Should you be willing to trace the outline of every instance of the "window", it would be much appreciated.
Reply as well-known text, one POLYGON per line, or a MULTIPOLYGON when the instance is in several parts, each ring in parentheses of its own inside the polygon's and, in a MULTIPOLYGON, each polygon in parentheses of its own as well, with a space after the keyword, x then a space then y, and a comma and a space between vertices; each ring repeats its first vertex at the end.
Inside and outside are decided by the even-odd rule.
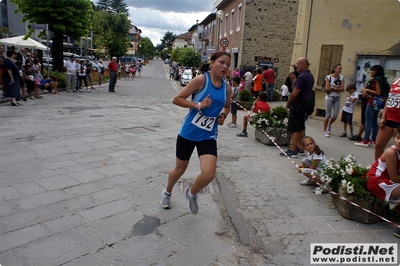
POLYGON ((397 77, 400 77, 400 56, 392 56, 370 55, 358 55, 356 62, 356 70, 354 79, 354 83, 356 84, 357 91, 361 92, 361 90, 365 85, 367 81, 371 79, 370 72, 370 68, 374 65, 382 65, 384 69, 385 76, 389 84, 391 84, 392 80, 397 77))
POLYGON ((222 37, 223 32, 222 31, 222 27, 223 21, 224 20, 220 19, 218 27, 219 27, 218 31, 219 37, 220 40, 222 37))
POLYGON ((326 75, 330 74, 331 71, 336 64, 340 64, 342 55, 343 45, 322 45, 321 49, 321 53, 320 60, 318 76, 317 85, 322 86, 325 80, 326 75))
POLYGON ((228 17, 228 12, 225 16, 224 31, 224 37, 228 36, 227 35, 227 31, 228 17))
POLYGON ((236 10, 232 9, 231 12, 230 27, 230 34, 233 34, 234 20, 233 21, 234 15, 234 11, 236 10))
POLYGON ((237 19, 236 31, 240 31, 241 24, 242 8, 242 4, 241 2, 238 6, 237 19))

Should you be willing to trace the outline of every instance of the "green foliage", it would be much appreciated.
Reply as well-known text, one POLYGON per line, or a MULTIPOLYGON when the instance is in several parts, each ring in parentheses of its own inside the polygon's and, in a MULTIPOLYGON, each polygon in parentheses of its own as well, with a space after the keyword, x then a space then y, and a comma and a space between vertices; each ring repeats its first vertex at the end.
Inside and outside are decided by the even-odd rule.
POLYGON ((333 192, 338 192, 338 190, 341 186, 345 187, 348 194, 353 194, 377 201, 381 201, 368 191, 366 184, 368 178, 367 174, 371 166, 363 166, 357 163, 353 155, 349 155, 346 157, 341 157, 339 161, 335 162, 332 158, 326 163, 320 166, 319 170, 317 172, 321 179, 326 182, 327 186, 331 188, 333 192))
MULTIPOLYGON (((50 76, 50 77, 53 81, 57 81, 58 83, 58 87, 61 88, 66 88, 66 73, 64 72, 55 71, 51 71, 50 76)), ((48 75, 48 74, 47 70, 44 70, 44 77, 47 77, 48 75)))
POLYGON ((281 128, 286 128, 287 125, 288 111, 285 107, 281 106, 277 106, 277 107, 271 109, 269 113, 261 112, 251 114, 251 118, 250 122, 254 127, 265 130, 267 127, 276 128, 274 129, 281 128))
POLYGON ((128 37, 128 33, 130 28, 130 22, 128 18, 125 14, 121 13, 117 14, 110 12, 96 11, 93 17, 93 31, 95 35, 96 45, 96 49, 99 50, 106 49, 110 57, 115 56, 122 56, 126 54, 127 50, 128 37))
MULTIPOLYGON (((23 22, 29 21, 29 23, 48 24, 50 30, 54 32, 52 53, 53 57, 53 68, 62 71, 63 69, 63 36, 64 34, 78 40, 81 36, 86 36, 91 28, 93 10, 91 0, 85 0, 44 1, 18 0, 10 0, 18 6, 16 12, 21 12, 23 15, 23 22)), ((27 37, 29 37, 33 32, 33 30, 29 30, 27 37)))
POLYGON ((254 98, 248 90, 244 90, 240 92, 238 98, 239 101, 249 102, 250 101, 254 101, 254 98))
POLYGON ((139 44, 138 49, 138 53, 146 58, 153 58, 155 53, 154 46, 150 39, 148 37, 144 37, 139 44))
MULTIPOLYGON (((172 32, 168 31, 164 34, 164 35, 162 39, 160 39, 161 43, 162 44, 157 45, 156 49, 160 52, 164 50, 166 47, 167 49, 170 48, 172 45, 172 41, 175 36, 172 32)), ((162 58, 165 59, 167 58, 162 58)))
POLYGON ((201 56, 199 52, 198 52, 193 48, 178 48, 171 51, 171 60, 174 61, 178 62, 182 65, 188 67, 197 67, 200 65, 201 61, 201 56))

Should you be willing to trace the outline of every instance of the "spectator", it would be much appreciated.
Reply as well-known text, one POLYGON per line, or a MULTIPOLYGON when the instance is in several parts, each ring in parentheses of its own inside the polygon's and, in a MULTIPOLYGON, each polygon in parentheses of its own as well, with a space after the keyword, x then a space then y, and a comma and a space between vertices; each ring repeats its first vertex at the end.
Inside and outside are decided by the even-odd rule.
MULTIPOLYGON (((257 100, 254 107, 253 112, 254 113, 262 112, 267 113, 270 111, 270 107, 268 103, 267 102, 267 96, 266 92, 260 92, 257 100)), ((242 132, 238 133, 237 134, 238 137, 246 137, 248 136, 247 131, 247 126, 248 122, 251 118, 251 116, 249 115, 247 115, 243 117, 243 128, 242 132)))
POLYGON ((264 66, 264 70, 262 74, 267 84, 267 92, 268 100, 272 102, 273 100, 274 91, 275 79, 275 72, 267 66, 264 66))
POLYGON ((331 72, 331 74, 326 76, 325 81, 326 94, 325 99, 325 106, 326 112, 323 124, 323 134, 325 137, 329 137, 331 132, 331 125, 334 123, 338 116, 340 105, 340 92, 344 92, 344 85, 343 76, 339 74, 342 72, 342 67, 340 64, 336 64, 331 72), (333 114, 331 113, 333 108, 333 114))
POLYGON ((35 87, 34 81, 34 77, 33 66, 30 64, 26 64, 26 72, 25 70, 23 77, 24 75, 24 80, 27 87, 27 92, 29 96, 30 94, 30 99, 34 99, 34 85, 35 87))
POLYGON ((347 95, 345 103, 342 109, 341 123, 342 121, 344 130, 340 137, 347 137, 347 125, 349 125, 350 133, 350 137, 354 136, 353 131, 353 126, 352 122, 353 114, 355 107, 356 106, 359 94, 356 90, 356 88, 355 84, 350 84, 346 86, 346 91, 348 91, 348 95, 347 95))
POLYGON ((262 85, 263 79, 262 70, 263 69, 259 68, 256 70, 256 74, 253 79, 254 84, 253 89, 253 91, 252 91, 255 98, 258 98, 258 94, 262 91, 262 85))
POLYGON ((238 66, 239 72, 239 76, 240 78, 244 76, 244 72, 245 74, 243 67, 242 69, 242 65, 240 65, 238 66))
POLYGON ((67 92, 71 92, 71 91, 75 90, 76 82, 77 69, 76 68, 76 63, 75 59, 73 55, 71 55, 70 60, 66 61, 65 66, 65 67, 67 74, 67 79, 66 84, 67 82, 66 88, 67 92))
POLYGON ((299 166, 298 171, 308 178, 300 182, 300 185, 305 186, 322 186, 322 189, 318 189, 314 190, 314 194, 318 194, 317 191, 319 191, 322 193, 327 193, 328 191, 325 187, 324 189, 325 182, 322 181, 318 175, 313 175, 313 172, 319 169, 324 164, 328 162, 327 158, 325 157, 324 153, 320 148, 315 142, 313 138, 309 136, 305 136, 302 141, 302 145, 307 152, 307 156, 302 161, 302 166, 299 166))
POLYGON ((1 93, 1 98, 4 98, 4 81, 3 77, 4 67, 4 61, 6 58, 6 56, 4 52, 5 49, 3 45, 0 45, 0 79, 1 93))
POLYGON ((384 75, 384 68, 380 65, 375 65, 370 68, 372 78, 362 90, 363 95, 368 96, 368 103, 366 107, 365 114, 365 132, 364 139, 360 142, 355 143, 356 146, 367 147, 375 145, 376 138, 378 131, 378 125, 377 120, 379 111, 374 109, 373 102, 375 96, 382 96, 387 97, 390 87, 384 75))
POLYGON ((293 93, 291 93, 288 101, 285 107, 289 108, 289 116, 287 128, 287 131, 292 132, 291 144, 289 149, 284 153, 280 153, 280 156, 288 156, 293 158, 297 158, 297 154, 301 149, 302 144, 301 141, 305 135, 305 122, 307 110, 309 96, 313 87, 314 83, 314 79, 313 75, 309 72, 309 63, 307 58, 301 57, 296 61, 297 70, 300 74, 296 80, 294 86, 293 93))
POLYGON ((56 89, 57 89, 58 83, 57 81, 53 81, 49 76, 41 81, 40 89, 47 91, 45 92, 50 92, 54 94, 56 94, 58 93, 56 89))
POLYGON ((231 106, 230 111, 232 115, 232 122, 228 123, 227 126, 231 128, 236 128, 237 126, 237 106, 236 102, 238 101, 239 87, 240 78, 236 76, 237 77, 233 77, 232 84, 231 102, 231 106))
POLYGON ((282 100, 284 101, 288 101, 288 99, 289 93, 288 88, 286 83, 281 86, 281 90, 282 100))
MULTIPOLYGON (((19 82, 21 93, 21 99, 25 101, 27 101, 25 95, 25 85, 23 75, 22 62, 17 60, 15 64, 18 66, 20 75, 18 82, 19 82)), ((18 103, 19 99, 19 98, 17 98, 16 100, 18 103)))
POLYGON ((246 84, 245 77, 242 76, 240 79, 240 84, 239 85, 240 87, 239 92, 243 91, 245 88, 246 84))
MULTIPOLYGON (((380 199, 389 202, 391 199, 400 197, 400 176, 399 172, 400 166, 400 128, 397 127, 394 139, 394 144, 386 149, 383 153, 373 164, 370 169, 368 173, 367 185, 367 189, 374 195, 380 199)), ((393 216, 400 217, 400 203, 397 203, 394 208, 390 210, 392 215, 393 216)), ((400 238, 400 228, 397 228, 394 233, 396 237, 400 238)))
POLYGON ((102 82, 102 76, 104 72, 104 68, 102 64, 102 60, 100 59, 98 62, 97 68, 98 76, 99 87, 103 87, 102 82))
POLYGON ((247 68, 245 73, 244 75, 246 83, 245 89, 249 91, 251 91, 252 87, 251 82, 252 84, 253 77, 252 72, 251 74, 250 68, 247 68))
POLYGON ((93 83, 92 72, 93 68, 92 64, 90 60, 87 60, 86 65, 86 79, 89 85, 90 85, 90 89, 96 89, 93 87, 93 83))
POLYGON ((42 78, 41 69, 41 65, 39 59, 35 58, 34 61, 33 69, 34 73, 34 79, 35 77, 34 84, 35 84, 34 89, 35 98, 37 99, 41 99, 43 97, 39 95, 39 89, 40 83, 43 77, 42 78))
POLYGON ((118 68, 117 57, 113 56, 115 57, 112 57, 112 61, 108 64, 108 69, 110 73, 109 90, 109 92, 115 92, 115 86, 117 81, 118 73, 118 68))
POLYGON ((16 102, 16 98, 20 98, 21 96, 20 91, 19 80, 20 74, 18 66, 14 63, 16 60, 16 52, 13 50, 8 50, 6 53, 7 58, 4 61, 4 71, 3 75, 4 81, 4 97, 8 97, 11 98, 11 105, 14 106, 19 106, 19 103, 16 102))
POLYGON ((87 68, 84 60, 83 59, 77 67, 78 72, 78 76, 77 89, 79 89, 81 93, 82 91, 83 93, 82 86, 82 81, 84 81, 85 85, 85 87, 88 93, 90 92, 90 88, 89 90, 87 82, 86 78, 86 74, 87 68))
POLYGON ((392 136, 394 136, 396 132, 396 129, 400 128, 400 78, 395 78, 391 86, 387 101, 380 120, 379 125, 379 134, 378 132, 375 148, 375 159, 377 159, 381 156, 384 151, 384 149, 392 136))
POLYGON ((239 77, 240 79, 240 72, 238 67, 236 67, 232 74, 232 77, 239 77))

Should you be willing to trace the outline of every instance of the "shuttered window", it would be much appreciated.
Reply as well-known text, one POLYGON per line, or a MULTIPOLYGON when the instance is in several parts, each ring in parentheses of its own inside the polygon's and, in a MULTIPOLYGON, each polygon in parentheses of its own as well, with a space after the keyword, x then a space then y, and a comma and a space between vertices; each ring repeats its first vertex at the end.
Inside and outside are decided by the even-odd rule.
POLYGON ((341 64, 341 60, 343 48, 343 45, 322 45, 321 49, 321 53, 320 60, 318 76, 317 85, 322 86, 324 82, 326 75, 330 74, 331 71, 336 64, 341 64))

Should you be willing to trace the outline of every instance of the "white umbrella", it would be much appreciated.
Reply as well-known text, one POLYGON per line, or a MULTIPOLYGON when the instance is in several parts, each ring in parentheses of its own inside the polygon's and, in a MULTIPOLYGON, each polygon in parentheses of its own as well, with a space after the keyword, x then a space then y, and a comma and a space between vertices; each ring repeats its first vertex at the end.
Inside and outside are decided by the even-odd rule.
POLYGON ((12 45, 15 46, 27 48, 32 48, 42 50, 46 50, 49 48, 48 47, 30 38, 25 39, 27 40, 22 39, 25 37, 23 36, 17 36, 19 37, 15 37, 0 39, 0 43, 12 46, 12 45))

